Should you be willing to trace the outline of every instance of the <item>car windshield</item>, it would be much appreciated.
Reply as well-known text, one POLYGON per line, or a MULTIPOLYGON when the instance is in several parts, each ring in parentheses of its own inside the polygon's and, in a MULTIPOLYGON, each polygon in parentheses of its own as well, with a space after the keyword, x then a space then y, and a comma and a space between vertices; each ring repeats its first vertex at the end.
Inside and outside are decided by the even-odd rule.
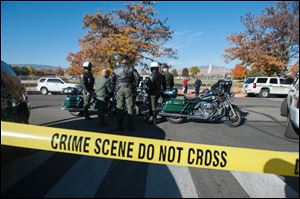
POLYGON ((249 84, 254 82, 254 78, 250 78, 246 80, 245 83, 245 84, 249 84))

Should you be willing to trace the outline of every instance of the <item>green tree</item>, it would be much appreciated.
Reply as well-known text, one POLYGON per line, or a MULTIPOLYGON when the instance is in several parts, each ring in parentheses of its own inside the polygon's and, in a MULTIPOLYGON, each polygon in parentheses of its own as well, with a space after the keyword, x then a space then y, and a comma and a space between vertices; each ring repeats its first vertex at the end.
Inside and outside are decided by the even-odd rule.
POLYGON ((30 73, 27 67, 22 67, 14 66, 12 67, 15 72, 18 76, 29 76, 30 73))
POLYGON ((59 65, 58 67, 55 72, 56 72, 56 76, 60 76, 58 77, 64 76, 64 71, 59 65))
POLYGON ((250 77, 257 77, 264 76, 268 76, 266 72, 265 71, 256 69, 251 69, 253 70, 248 71, 247 76, 250 77))
POLYGON ((37 70, 35 69, 30 65, 28 66, 27 67, 27 68, 29 72, 29 76, 36 76, 37 74, 37 70))
POLYGON ((172 69, 171 73, 172 73, 174 77, 177 77, 178 75, 178 73, 176 69, 174 69, 176 68, 172 69))
POLYGON ((196 66, 194 66, 190 68, 190 72, 192 76, 193 76, 197 75, 200 71, 200 69, 196 66))
POLYGON ((182 72, 182 76, 189 76, 189 73, 188 68, 183 68, 182 72))

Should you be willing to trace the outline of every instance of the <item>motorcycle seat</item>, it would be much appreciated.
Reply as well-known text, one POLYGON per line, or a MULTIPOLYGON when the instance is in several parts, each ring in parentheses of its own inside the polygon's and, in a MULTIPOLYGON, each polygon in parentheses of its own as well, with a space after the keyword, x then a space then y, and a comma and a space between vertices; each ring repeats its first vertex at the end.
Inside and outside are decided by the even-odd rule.
POLYGON ((192 97, 184 96, 184 100, 190 102, 194 102, 198 100, 200 98, 198 97, 192 97))

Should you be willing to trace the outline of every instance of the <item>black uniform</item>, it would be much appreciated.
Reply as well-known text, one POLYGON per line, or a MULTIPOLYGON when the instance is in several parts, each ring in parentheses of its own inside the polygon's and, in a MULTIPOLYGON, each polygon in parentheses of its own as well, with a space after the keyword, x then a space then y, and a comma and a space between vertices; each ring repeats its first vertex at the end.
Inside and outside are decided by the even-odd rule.
POLYGON ((162 88, 164 91, 166 88, 166 82, 164 76, 156 70, 154 70, 151 75, 150 79, 151 79, 150 99, 151 103, 150 104, 149 110, 150 116, 153 116, 153 123, 156 124, 156 109, 159 97, 161 96, 161 92, 162 88))
POLYGON ((200 88, 202 84, 202 81, 200 79, 196 79, 194 86, 195 86, 195 96, 199 96, 200 88))
POLYGON ((84 113, 85 119, 90 119, 88 109, 89 109, 91 100, 94 94, 94 82, 95 80, 92 74, 89 70, 85 70, 81 77, 81 84, 83 87, 84 106, 84 113))
POLYGON ((166 88, 173 88, 174 86, 174 77, 173 76, 170 72, 166 71, 168 72, 164 72, 163 74, 165 78, 166 84, 166 88))

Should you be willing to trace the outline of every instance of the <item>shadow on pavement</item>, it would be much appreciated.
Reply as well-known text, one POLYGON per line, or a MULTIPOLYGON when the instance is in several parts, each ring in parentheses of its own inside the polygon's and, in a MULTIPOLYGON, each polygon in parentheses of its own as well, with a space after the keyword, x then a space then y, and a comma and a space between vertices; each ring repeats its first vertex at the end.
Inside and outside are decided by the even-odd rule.
MULTIPOLYGON (((164 185, 155 188, 148 179, 148 183, 151 187, 147 189, 147 177, 149 168, 155 166, 147 163, 140 163, 131 161, 113 160, 111 165, 107 173, 99 187, 95 196, 96 197, 144 197, 146 192, 148 197, 182 197, 174 179, 166 165, 160 166, 159 174, 155 178, 155 183, 164 185)), ((116 131, 116 117, 111 113, 109 117, 105 119, 109 123, 109 127, 99 127, 97 117, 93 117, 94 120, 88 121, 83 118, 73 121, 66 121, 56 124, 51 124, 48 126, 59 128, 73 129, 85 131, 98 132, 120 135, 130 136, 148 138, 164 140, 165 136, 165 132, 157 126, 147 124, 141 116, 135 116, 135 129, 132 131, 124 131, 120 132, 116 131)), ((126 128, 127 122, 126 117, 124 117, 124 127, 126 128)))
MULTIPOLYGON (((278 159, 273 159, 267 162, 264 168, 264 172, 269 173, 277 173, 275 172, 279 170, 277 169, 283 170, 287 169, 299 174, 299 159, 298 162, 298 166, 296 166, 288 162, 277 158, 278 159)), ((298 177, 284 176, 286 198, 299 198, 299 175, 298 177)))
MULTIPOLYGON (((114 198, 119 197, 182 197, 177 184, 172 174, 166 165, 158 165, 146 163, 91 157, 84 157, 85 161, 84 166, 78 172, 94 169, 91 163, 95 161, 99 163, 103 162, 104 165, 109 160, 111 163, 100 182, 96 185, 96 189, 93 197, 110 197, 114 198)), ((54 153, 54 155, 43 162, 43 163, 23 177, 17 182, 5 190, 1 190, 1 197, 45 197, 52 189, 51 196, 76 197, 81 197, 85 194, 81 189, 74 191, 73 183, 67 184, 59 188, 60 192, 53 192, 53 188, 62 178, 66 178, 69 171, 82 161, 83 156, 61 153, 54 153)), ((164 140, 165 136, 165 132, 157 126, 146 124, 142 117, 135 117, 135 130, 132 131, 116 132, 116 117, 111 116, 105 120, 109 123, 109 127, 99 128, 97 117, 90 121, 85 120, 82 117, 74 120, 65 120, 57 121, 58 123, 52 122, 45 125, 51 127, 103 133, 130 136, 158 139, 164 140)), ((87 190, 86 186, 90 186, 90 180, 84 179, 77 179, 74 181, 79 181, 82 186, 82 190, 87 190)), ((100 167, 98 171, 96 167, 97 172, 104 172, 100 167)), ((125 129, 127 124, 125 119, 125 129)), ((5 183, 5 178, 1 181, 5 183)), ((3 172, 6 172, 4 167, 3 172)), ((9 172, 15 173, 10 170, 9 172)))

